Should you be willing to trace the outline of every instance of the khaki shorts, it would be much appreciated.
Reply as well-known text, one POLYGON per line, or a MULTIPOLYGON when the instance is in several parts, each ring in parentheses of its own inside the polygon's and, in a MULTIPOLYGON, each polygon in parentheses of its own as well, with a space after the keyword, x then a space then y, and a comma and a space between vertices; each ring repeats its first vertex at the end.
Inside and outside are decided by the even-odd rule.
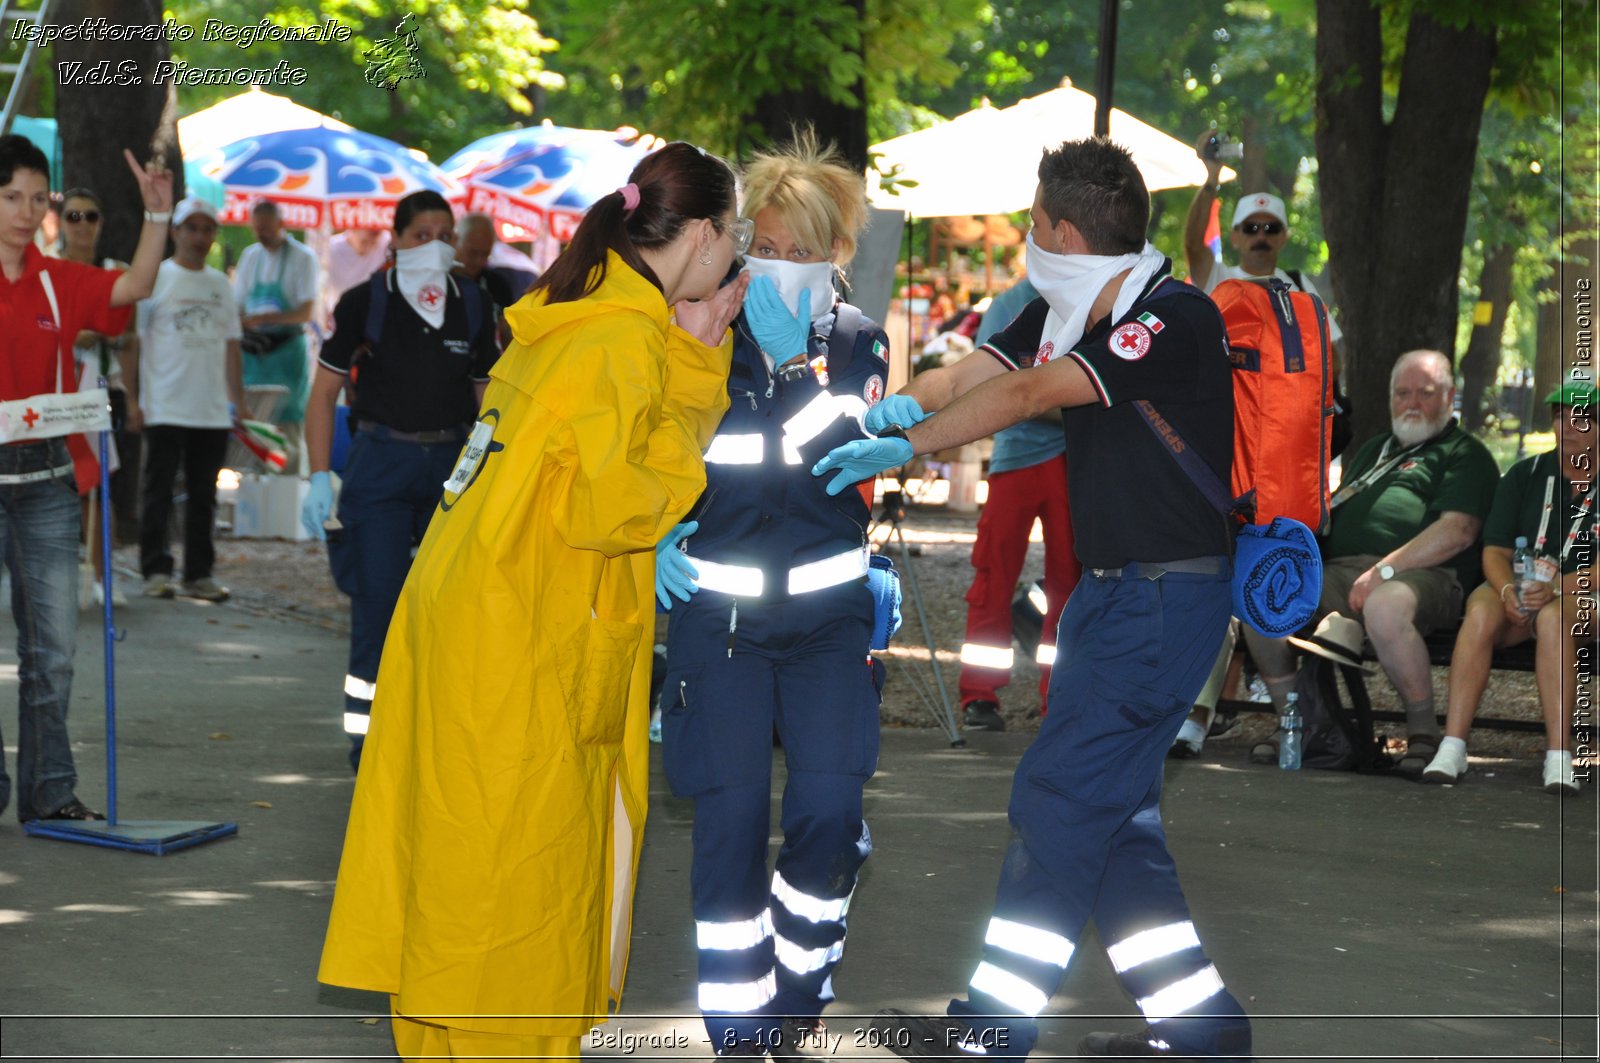
MULTIPOLYGON (((1464 595, 1453 569, 1436 567, 1398 571, 1393 580, 1411 588, 1419 600, 1413 624, 1424 636, 1438 630, 1456 628, 1462 618, 1464 595)), ((1322 590, 1318 613, 1319 617, 1335 611, 1350 615, 1348 597, 1354 581, 1381 559, 1376 555, 1352 555, 1333 559, 1324 559, 1322 590)))

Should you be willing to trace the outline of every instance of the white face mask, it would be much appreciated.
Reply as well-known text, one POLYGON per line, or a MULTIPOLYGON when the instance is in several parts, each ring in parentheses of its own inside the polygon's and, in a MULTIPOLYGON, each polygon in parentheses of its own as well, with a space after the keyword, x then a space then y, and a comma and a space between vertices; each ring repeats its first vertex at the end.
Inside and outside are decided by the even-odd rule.
POLYGON ((809 311, 812 322, 833 311, 835 266, 830 262, 804 263, 746 258, 742 267, 754 276, 767 276, 777 288, 784 303, 791 313, 798 315, 801 292, 809 288, 811 294, 809 311))
POLYGON ((1109 317, 1114 321, 1127 311, 1146 283, 1165 260, 1163 255, 1147 243, 1140 252, 1114 256, 1053 253, 1040 248, 1031 231, 1027 237, 1026 263, 1029 280, 1051 307, 1052 314, 1046 325, 1047 338, 1052 338, 1055 352, 1062 355, 1082 338, 1090 309, 1108 283, 1123 270, 1133 270, 1123 283, 1109 317))
POLYGON ((419 246, 395 250, 396 278, 397 286, 404 298, 423 319, 434 328, 441 327, 444 317, 449 284, 447 274, 455 259, 455 248, 442 240, 433 240, 419 246))

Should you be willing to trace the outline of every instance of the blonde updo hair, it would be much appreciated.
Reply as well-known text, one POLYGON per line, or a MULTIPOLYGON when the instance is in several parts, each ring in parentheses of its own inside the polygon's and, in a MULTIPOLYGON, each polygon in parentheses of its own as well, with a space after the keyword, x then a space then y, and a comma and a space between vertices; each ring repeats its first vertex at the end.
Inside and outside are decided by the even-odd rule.
POLYGON ((744 169, 742 182, 744 201, 741 213, 752 220, 762 209, 775 208, 797 241, 822 253, 839 267, 847 264, 856 252, 858 235, 865 229, 869 212, 864 176, 850 168, 832 145, 820 146, 812 129, 797 130, 791 142, 757 153, 744 169))

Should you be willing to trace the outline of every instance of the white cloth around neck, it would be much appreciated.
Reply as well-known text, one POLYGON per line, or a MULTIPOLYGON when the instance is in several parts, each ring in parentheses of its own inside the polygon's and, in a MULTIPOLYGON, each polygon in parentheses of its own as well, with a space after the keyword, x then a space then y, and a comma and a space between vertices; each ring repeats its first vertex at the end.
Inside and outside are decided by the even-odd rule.
POLYGON ((1120 320, 1165 261, 1166 256, 1147 242, 1141 251, 1117 256, 1064 255, 1041 250, 1030 232, 1027 238, 1027 258, 1029 279, 1052 309, 1044 328, 1044 335, 1052 341, 1055 356, 1064 354, 1082 339, 1090 309, 1105 287, 1122 271, 1131 270, 1122 283, 1109 315, 1110 321, 1120 320))

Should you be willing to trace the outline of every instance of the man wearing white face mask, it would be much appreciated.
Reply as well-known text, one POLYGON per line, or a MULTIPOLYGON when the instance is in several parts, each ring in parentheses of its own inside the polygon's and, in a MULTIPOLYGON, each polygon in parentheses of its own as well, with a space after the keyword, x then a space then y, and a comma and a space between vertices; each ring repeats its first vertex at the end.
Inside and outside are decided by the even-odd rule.
POLYGON ((454 227, 449 203, 436 193, 424 191, 405 197, 396 206, 393 240, 394 267, 343 293, 335 310, 335 331, 321 350, 306 417, 306 439, 312 476, 300 519, 311 537, 327 540, 335 582, 351 599, 351 649, 345 683, 345 730, 352 744, 351 763, 356 767, 368 726, 383 642, 416 546, 426 529, 476 413, 498 352, 491 304, 476 285, 452 277, 454 227), (346 461, 336 520, 329 467, 336 401, 342 388, 349 404, 352 444, 346 461))
POLYGON ((1217 654, 1230 613, 1230 525, 1191 478, 1195 461, 1225 485, 1232 462, 1232 389, 1222 322, 1214 305, 1198 290, 1170 279, 1170 263, 1144 239, 1149 217, 1149 195, 1129 153, 1105 138, 1063 143, 1042 157, 1028 253, 1029 278, 1043 296, 975 353, 953 366, 921 375, 867 419, 880 438, 837 447, 813 472, 833 475, 830 492, 910 457, 970 441, 1054 408, 1062 408, 1075 549, 1085 569, 1060 618, 1046 721, 1017 768, 1009 809, 1014 838, 1006 854, 982 956, 961 999, 938 1018, 884 1011, 874 1023, 899 1054, 1017 1059, 1029 1054, 1038 1037, 1037 1017, 1061 981, 1091 918, 1120 982, 1150 1022, 1142 1034, 1092 1033, 1078 1047, 1082 1055, 1247 1060, 1251 1051, 1250 1023, 1206 955, 1182 894, 1159 820, 1163 758, 1217 654))

